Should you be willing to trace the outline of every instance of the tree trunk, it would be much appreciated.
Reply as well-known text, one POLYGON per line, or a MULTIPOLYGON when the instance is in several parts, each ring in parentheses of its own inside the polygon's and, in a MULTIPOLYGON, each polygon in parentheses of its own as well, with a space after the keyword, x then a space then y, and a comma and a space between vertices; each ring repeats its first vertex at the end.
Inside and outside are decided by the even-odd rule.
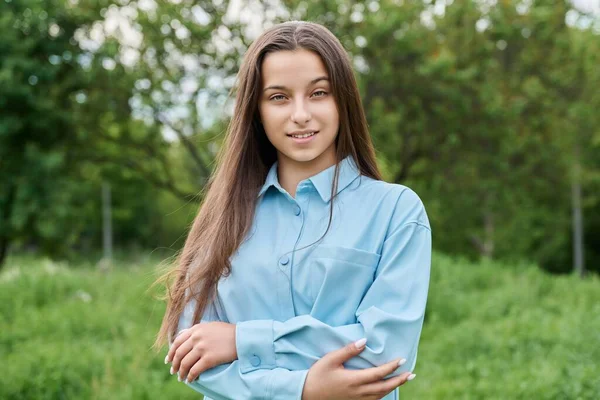
POLYGON ((573 257, 573 267, 576 273, 581 277, 585 276, 584 254, 583 239, 583 215, 581 203, 581 184, 580 180, 581 168, 579 156, 579 147, 576 142, 574 149, 574 160, 571 190, 572 216, 573 257))
POLYGON ((16 194, 16 185, 10 181, 8 184, 8 189, 4 205, 1 210, 0 221, 2 227, 0 230, 0 270, 1 270, 7 257, 10 241, 10 222, 16 194))
POLYGON ((110 268, 112 263, 112 249, 113 239, 111 209, 111 191, 110 184, 104 180, 102 183, 102 198, 103 232, 103 257, 99 264, 100 269, 104 270, 110 268))
POLYGON ((487 193, 484 197, 483 214, 483 231, 481 236, 475 235, 476 234, 471 235, 471 241, 481 256, 487 258, 493 258, 495 247, 495 233, 494 214, 491 205, 491 195, 487 193))

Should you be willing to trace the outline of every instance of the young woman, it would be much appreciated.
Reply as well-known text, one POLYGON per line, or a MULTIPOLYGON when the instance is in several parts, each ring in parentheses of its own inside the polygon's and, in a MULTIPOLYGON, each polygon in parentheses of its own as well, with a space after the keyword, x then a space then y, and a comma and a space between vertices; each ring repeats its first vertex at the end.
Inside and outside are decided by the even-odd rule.
POLYGON ((235 110, 217 166, 174 271, 176 277, 169 291, 169 302, 156 344, 171 343, 165 362, 172 362, 171 372, 210 399, 398 399, 396 388, 412 378, 427 298, 431 255, 431 230, 423 204, 415 193, 405 186, 387 183, 381 180, 351 64, 343 47, 331 32, 318 24, 294 21, 276 25, 262 34, 248 49, 239 73, 235 110))

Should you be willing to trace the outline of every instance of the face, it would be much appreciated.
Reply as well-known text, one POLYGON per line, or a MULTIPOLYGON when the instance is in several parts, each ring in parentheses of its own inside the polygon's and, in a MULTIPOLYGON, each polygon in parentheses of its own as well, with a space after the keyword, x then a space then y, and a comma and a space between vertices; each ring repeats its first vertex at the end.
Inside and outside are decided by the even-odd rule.
POLYGON ((295 51, 279 51, 270 53, 265 56, 262 66, 262 85, 259 104, 260 118, 268 139, 276 149, 280 163, 335 163, 335 142, 339 126, 339 116, 326 68, 319 56, 311 51, 300 49, 295 51))

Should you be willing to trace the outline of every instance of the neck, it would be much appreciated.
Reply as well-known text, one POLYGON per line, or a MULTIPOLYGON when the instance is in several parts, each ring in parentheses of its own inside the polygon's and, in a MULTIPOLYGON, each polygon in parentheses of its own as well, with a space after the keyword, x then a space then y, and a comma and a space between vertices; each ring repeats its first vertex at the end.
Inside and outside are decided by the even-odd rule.
POLYGON ((294 160, 279 153, 278 160, 278 177, 279 183, 292 197, 296 197, 296 191, 298 183, 317 174, 322 171, 334 165, 336 161, 335 151, 330 151, 322 154, 313 160, 304 162, 294 160))

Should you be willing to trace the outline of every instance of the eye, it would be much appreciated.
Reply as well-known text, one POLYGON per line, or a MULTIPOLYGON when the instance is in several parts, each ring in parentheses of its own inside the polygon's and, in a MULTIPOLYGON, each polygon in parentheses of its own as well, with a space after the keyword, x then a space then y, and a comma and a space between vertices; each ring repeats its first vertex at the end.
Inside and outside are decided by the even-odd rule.
POLYGON ((281 95, 276 95, 272 97, 271 96, 270 100, 275 100, 276 102, 278 97, 279 98, 285 99, 285 96, 281 95))
POLYGON ((319 90, 313 93, 313 95, 315 95, 320 93, 323 95, 317 96, 315 97, 322 97, 328 94, 326 93, 328 92, 326 92, 322 90, 319 90))

